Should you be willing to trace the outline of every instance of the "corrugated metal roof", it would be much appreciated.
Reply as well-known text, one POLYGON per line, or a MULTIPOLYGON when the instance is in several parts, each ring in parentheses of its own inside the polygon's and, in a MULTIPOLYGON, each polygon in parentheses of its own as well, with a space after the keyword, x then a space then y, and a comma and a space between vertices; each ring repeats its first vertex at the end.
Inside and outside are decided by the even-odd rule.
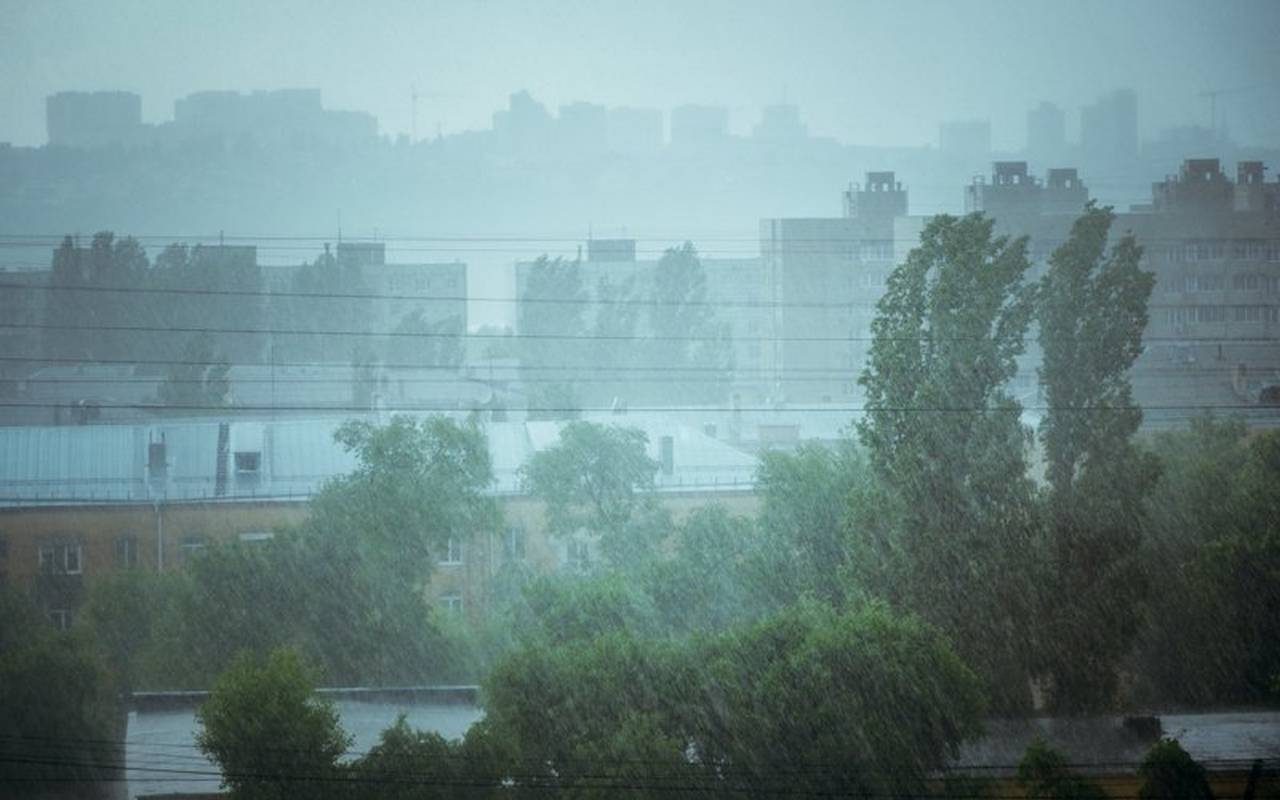
MULTIPOLYGON (((246 422, 192 419, 149 424, 0 428, 0 505, 12 507, 29 503, 66 502, 138 502, 219 499, 236 500, 311 496, 328 479, 349 474, 357 460, 332 438, 342 419, 325 418, 246 422), (164 442, 165 468, 162 475, 148 472, 148 444, 164 442), (235 459, 237 449, 261 452, 259 468, 237 473, 235 459), (226 447, 219 453, 219 425, 228 425, 226 447), (219 458, 223 458, 223 475, 219 480, 219 458)), ((675 470, 655 476, 660 490, 745 489, 753 484, 757 459, 671 419, 654 416, 621 418, 605 416, 590 420, 602 424, 639 428, 647 435, 649 455, 659 461, 663 436, 672 438, 675 470)), ((494 493, 519 492, 519 468, 536 452, 556 445, 564 422, 497 422, 485 424, 495 476, 494 493)))

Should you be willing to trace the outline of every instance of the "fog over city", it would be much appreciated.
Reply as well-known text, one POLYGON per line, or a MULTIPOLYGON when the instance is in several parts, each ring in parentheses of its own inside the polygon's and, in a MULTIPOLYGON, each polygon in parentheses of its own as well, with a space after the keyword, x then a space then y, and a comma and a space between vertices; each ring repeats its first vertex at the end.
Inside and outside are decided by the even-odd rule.
POLYGON ((527 2, 0 1, 0 798, 848 796, 948 800, 1266 800, 1280 789, 1280 2, 1125 2, 527 2))

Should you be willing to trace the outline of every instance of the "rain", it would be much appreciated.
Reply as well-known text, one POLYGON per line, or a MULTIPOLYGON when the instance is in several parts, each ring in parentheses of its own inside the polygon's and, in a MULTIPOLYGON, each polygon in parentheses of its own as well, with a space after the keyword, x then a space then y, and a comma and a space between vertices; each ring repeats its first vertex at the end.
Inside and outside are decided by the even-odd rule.
POLYGON ((1080 2, 492 0, 0 2, 0 797, 49 799, 852 797, 873 800, 1259 800, 1280 797, 1280 5, 1269 0, 1080 2))

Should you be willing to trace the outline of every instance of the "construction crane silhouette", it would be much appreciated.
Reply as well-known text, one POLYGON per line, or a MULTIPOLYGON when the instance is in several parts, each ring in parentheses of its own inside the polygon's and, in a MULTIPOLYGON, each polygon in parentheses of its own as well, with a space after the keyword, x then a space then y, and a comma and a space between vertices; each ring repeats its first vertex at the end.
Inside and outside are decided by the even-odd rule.
POLYGON ((1246 93, 1265 88, 1262 83, 1242 86, 1204 90, 1198 93, 1199 97, 1208 97, 1210 105, 1210 129, 1216 137, 1218 130, 1216 106, 1219 96, 1228 96, 1246 93))
POLYGON ((425 98, 434 98, 439 99, 449 95, 445 93, 424 93, 419 91, 416 83, 411 85, 410 89, 411 97, 411 126, 410 143, 415 143, 418 138, 418 128, 417 123, 418 113, 418 100, 425 98))

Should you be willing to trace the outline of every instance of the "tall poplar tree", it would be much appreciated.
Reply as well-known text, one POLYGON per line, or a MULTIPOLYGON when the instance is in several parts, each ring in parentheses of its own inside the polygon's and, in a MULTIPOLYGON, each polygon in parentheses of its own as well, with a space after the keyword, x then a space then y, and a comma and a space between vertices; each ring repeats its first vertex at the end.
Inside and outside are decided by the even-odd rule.
POLYGON ((945 631, 961 655, 983 678, 997 709, 1008 710, 1027 704, 1032 651, 1025 636, 1034 608, 1034 501, 1025 455, 1032 433, 1021 422, 1021 407, 1008 390, 1034 309, 1033 291, 1024 278, 1029 266, 1025 240, 992 237, 993 221, 976 214, 959 218, 938 215, 925 226, 920 244, 891 275, 872 327, 873 337, 868 364, 860 380, 866 391, 866 414, 856 427, 879 483, 878 493, 855 503, 856 540, 867 549, 857 559, 869 589, 906 606, 945 631))
POLYGON ((1091 203, 1073 226, 1070 237, 1053 253, 1039 292, 1039 341, 1044 356, 1040 376, 1046 408, 1039 430, 1048 481, 1046 512, 1053 580, 1048 584, 1045 600, 1045 667, 1053 679, 1051 701, 1064 711, 1108 706, 1116 689, 1118 666, 1138 633, 1143 586, 1137 557, 1144 520, 1144 500, 1157 477, 1153 461, 1132 444, 1143 414, 1134 402, 1128 372, 1142 351, 1142 335, 1148 320, 1147 304, 1155 281, 1153 275, 1140 269, 1142 249, 1128 233, 1107 250, 1114 213, 1091 203))

